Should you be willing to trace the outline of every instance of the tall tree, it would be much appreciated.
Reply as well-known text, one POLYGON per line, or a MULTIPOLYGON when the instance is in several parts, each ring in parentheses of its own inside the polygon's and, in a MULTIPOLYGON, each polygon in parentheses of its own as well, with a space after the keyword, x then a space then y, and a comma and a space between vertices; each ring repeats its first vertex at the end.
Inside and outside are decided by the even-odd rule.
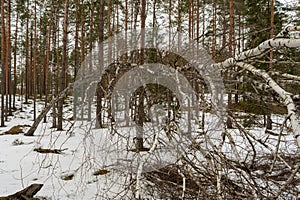
POLYGON ((7 3, 7 42, 7 64, 7 76, 6 74, 7 84, 7 100, 8 104, 7 107, 8 111, 7 112, 7 116, 12 116, 12 101, 11 94, 12 90, 11 77, 11 40, 11 0, 8 0, 7 3))
MULTIPOLYGON (((59 83, 60 81, 60 92, 61 92, 65 89, 66 85, 66 78, 68 59, 67 49, 68 37, 68 26, 69 6, 69 0, 65 0, 64 18, 63 31, 63 39, 62 44, 63 42, 62 57, 62 64, 60 78, 59 83)), ((64 99, 62 98, 58 103, 58 119, 57 130, 63 130, 63 109, 64 99)))
MULTIPOLYGON (((107 26, 106 24, 107 28, 107 32, 109 38, 110 37, 112 36, 111 23, 111 0, 107 0, 106 3, 107 1, 107 26)), ((111 63, 112 55, 112 45, 110 41, 108 44, 108 63, 111 63)))
MULTIPOLYGON (((18 31, 19 25, 18 27, 19 17, 19 12, 17 11, 16 14, 15 29, 14 48, 13 53, 14 51, 14 76, 13 93, 13 109, 17 108, 16 107, 16 100, 17 84, 17 52, 18 36, 18 31)), ((18 11, 18 6, 17 4, 17 9, 18 11)))
POLYGON ((1 125, 2 127, 5 126, 5 89, 6 79, 5 75, 6 63, 5 64, 6 47, 5 42, 6 44, 5 23, 5 5, 4 0, 1 0, 1 39, 1 56, 2 74, 2 79, 1 83, 2 87, 1 94, 1 125))
POLYGON ((212 46, 212 57, 213 61, 216 61, 216 47, 217 43, 216 45, 216 40, 217 34, 216 36, 217 30, 216 32, 217 26, 217 13, 216 15, 217 9, 217 5, 216 0, 213 0, 212 10, 213 12, 213 17, 212 21, 213 25, 212 23, 213 28, 212 32, 213 36, 211 37, 213 37, 212 46))
MULTIPOLYGON (((94 14, 94 5, 93 0, 91 0, 90 5, 90 21, 89 28, 90 26, 89 41, 89 52, 92 52, 93 48, 93 37, 94 31, 93 26, 94 20, 93 22, 94 14)), ((93 96, 89 95, 88 100, 88 121, 91 121, 91 114, 92 110, 91 112, 92 100, 93 96)), ((92 69, 92 59, 89 59, 89 71, 93 70, 92 69)))
MULTIPOLYGON (((79 3, 78 1, 80 0, 75 0, 75 33, 74 40, 75 38, 74 55, 74 79, 75 79, 77 75, 77 71, 79 67, 79 57, 78 59, 79 53, 78 51, 79 47, 79 3)), ((77 95, 74 95, 74 99, 73 114, 73 118, 76 119, 77 115, 77 107, 78 99, 77 95)))
MULTIPOLYGON (((99 20, 99 50, 98 48, 99 56, 99 63, 100 67, 103 67, 104 63, 103 59, 104 57, 103 50, 104 50, 103 46, 104 36, 104 0, 100 0, 99 20)), ((101 128, 103 127, 102 120, 102 95, 103 91, 101 86, 97 87, 97 100, 96 115, 97 113, 96 122, 96 128, 101 128)))
POLYGON ((34 101, 34 121, 36 118, 36 106, 37 88, 37 73, 36 75, 37 69, 36 70, 37 66, 37 23, 36 25, 37 17, 36 8, 37 4, 36 0, 34 2, 34 34, 34 44, 33 61, 33 83, 34 101))
MULTIPOLYGON (((44 79, 45 89, 45 107, 46 107, 48 103, 49 87, 49 64, 51 49, 51 40, 52 34, 53 24, 53 8, 51 5, 50 16, 49 28, 48 31, 47 40, 46 57, 46 62, 44 71, 45 75, 45 81, 44 79)), ((45 115, 44 121, 45 123, 47 119, 45 115)), ((51 2, 52 4, 52 1, 51 2)))
MULTIPOLYGON (((229 56, 232 57, 233 55, 233 24, 233 0, 230 0, 229 3, 230 14, 229 19, 230 17, 229 34, 229 56)), ((231 91, 229 91, 228 96, 228 109, 230 110, 232 106, 232 95, 231 91)), ((232 121, 230 117, 228 117, 226 122, 227 126, 227 128, 232 128, 232 121)), ((229 76, 231 76, 229 71, 228 77, 229 76)))
MULTIPOLYGON (((59 5, 57 5, 57 6, 53 11, 53 17, 54 15, 53 22, 52 41, 53 46, 52 65, 52 72, 51 81, 52 99, 54 99, 58 94, 58 83, 57 83, 59 72, 58 67, 60 64, 60 60, 59 43, 60 43, 59 39, 60 31, 59 29, 60 25, 59 21, 60 21, 58 14, 60 10, 59 5)), ((54 104, 52 108, 52 128, 57 128, 57 104, 54 104)))
MULTIPOLYGON (((269 0, 271 1, 270 8, 270 39, 273 38, 274 34, 274 0, 269 0)), ((266 128, 268 129, 272 129, 272 121, 271 116, 272 108, 267 102, 267 119, 266 128)), ((269 67, 269 71, 272 71, 273 69, 273 52, 272 48, 270 48, 270 52, 269 56, 270 58, 269 67)))
MULTIPOLYGON (((274 0, 271 0, 270 11, 271 9, 270 16, 270 28, 271 26, 270 33, 270 39, 274 37, 274 6, 275 8, 274 4, 274 0)), ((272 71, 272 70, 273 66, 272 68, 273 52, 271 47, 270 52, 270 57, 269 70, 272 71)))
MULTIPOLYGON (((145 86, 142 86, 139 95, 138 114, 137 119, 137 123, 136 121, 137 126, 136 143, 136 147, 137 151, 142 150, 143 146, 143 130, 145 118, 144 108, 145 90, 145 86)), ((141 34, 140 53, 139 64, 142 65, 144 64, 144 58, 145 38, 145 31, 146 11, 146 0, 141 0, 141 34)))
POLYGON ((26 15, 26 28, 25 45, 25 103, 28 103, 30 87, 29 78, 30 69, 29 62, 29 0, 27 0, 26 15))

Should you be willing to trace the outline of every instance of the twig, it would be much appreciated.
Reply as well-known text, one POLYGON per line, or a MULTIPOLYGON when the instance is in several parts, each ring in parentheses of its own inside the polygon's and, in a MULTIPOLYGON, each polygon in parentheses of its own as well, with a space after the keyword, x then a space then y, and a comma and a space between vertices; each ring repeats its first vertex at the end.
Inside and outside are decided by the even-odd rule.
POLYGON ((300 168, 300 164, 299 162, 296 166, 296 168, 294 169, 289 177, 285 183, 280 187, 278 192, 275 198, 276 200, 282 192, 292 181, 294 177, 299 170, 300 168))
POLYGON ((277 156, 279 149, 279 147, 280 143, 283 130, 284 126, 289 118, 290 116, 289 114, 285 119, 281 126, 279 136, 277 142, 276 149, 274 153, 274 158, 271 165, 270 172, 273 171, 273 170, 277 156))

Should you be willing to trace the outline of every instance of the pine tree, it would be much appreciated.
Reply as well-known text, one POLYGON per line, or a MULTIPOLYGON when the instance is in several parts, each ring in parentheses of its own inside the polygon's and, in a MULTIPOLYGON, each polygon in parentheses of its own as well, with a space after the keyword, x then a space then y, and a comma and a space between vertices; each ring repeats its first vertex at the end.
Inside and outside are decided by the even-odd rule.
MULTIPOLYGON (((67 47, 68 41, 68 27, 69 7, 69 0, 65 0, 64 18, 63 31, 63 39, 62 62, 62 67, 60 75, 59 82, 60 92, 61 92, 65 89, 66 85, 66 77, 68 61, 67 47)), ((63 130, 63 108, 64 100, 63 98, 59 101, 58 106, 58 119, 57 130, 63 130)))
POLYGON ((6 44, 5 26, 5 5, 4 0, 1 0, 1 58, 2 72, 2 76, 1 87, 2 85, 1 92, 1 127, 5 126, 5 87, 6 82, 5 73, 5 63, 6 47, 5 42, 6 44))

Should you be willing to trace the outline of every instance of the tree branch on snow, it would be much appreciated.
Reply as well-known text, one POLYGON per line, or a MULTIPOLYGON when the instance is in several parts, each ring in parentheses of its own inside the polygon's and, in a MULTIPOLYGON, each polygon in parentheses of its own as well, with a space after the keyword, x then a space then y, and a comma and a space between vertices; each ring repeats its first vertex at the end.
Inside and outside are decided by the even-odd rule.
POLYGON ((33 184, 16 193, 5 197, 0 197, 0 200, 6 200, 23 199, 32 199, 35 194, 38 193, 43 186, 43 184, 33 184))
POLYGON ((30 129, 25 134, 25 136, 33 136, 35 131, 36 130, 38 126, 41 121, 46 115, 53 106, 55 104, 61 99, 65 97, 70 89, 74 86, 73 85, 71 82, 68 87, 63 90, 56 98, 52 99, 52 101, 44 108, 40 114, 36 119, 30 129))
POLYGON ((279 197, 282 192, 293 180, 296 174, 300 169, 300 164, 298 163, 295 168, 292 172, 288 179, 280 188, 275 198, 276 199, 279 197))
POLYGON ((281 126, 280 129, 279 135, 277 139, 277 143, 275 152, 273 160, 271 166, 270 171, 273 171, 274 166, 276 161, 276 157, 277 157, 279 151, 279 147, 281 140, 282 135, 284 128, 284 126, 289 118, 289 116, 287 116, 281 126))
MULTIPOLYGON (((235 120, 237 119, 233 118, 235 117, 229 116, 234 123, 236 124, 237 128, 241 131, 246 135, 251 137, 254 140, 265 147, 267 149, 274 155, 274 151, 269 145, 265 143, 260 139, 258 138, 244 127, 242 124, 235 120)), ((293 169, 292 168, 282 157, 283 156, 277 155, 277 156, 289 169, 293 169)))

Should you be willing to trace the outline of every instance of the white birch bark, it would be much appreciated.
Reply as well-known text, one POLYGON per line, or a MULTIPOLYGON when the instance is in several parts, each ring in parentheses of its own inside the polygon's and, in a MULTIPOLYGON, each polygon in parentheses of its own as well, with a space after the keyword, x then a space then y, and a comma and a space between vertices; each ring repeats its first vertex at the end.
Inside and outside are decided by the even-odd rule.
MULTIPOLYGON (((230 58, 220 63, 214 65, 220 68, 227 68, 231 66, 238 66, 264 79, 267 85, 271 87, 283 100, 284 103, 287 108, 291 123, 292 130, 295 137, 297 141, 298 146, 300 146, 300 130, 299 117, 296 112, 296 108, 295 104, 293 100, 293 95, 287 92, 278 84, 272 79, 268 73, 263 70, 257 69, 252 65, 242 62, 254 57, 259 56, 264 53, 271 48, 278 47, 286 47, 293 48, 300 47, 300 39, 293 39, 281 38, 285 36, 290 32, 295 31, 300 31, 300 26, 295 27, 288 27, 282 30, 280 34, 279 34, 274 38, 261 43, 261 44, 254 48, 243 52, 233 58, 230 58)), ((297 81, 299 77, 291 75, 285 74, 283 75, 287 78, 291 78, 297 81)))
POLYGON ((300 81, 300 76, 293 75, 285 73, 275 72, 271 72, 271 75, 275 75, 290 79, 291 79, 295 81, 300 81))
POLYGON ((252 65, 246 63, 240 62, 236 63, 236 65, 240 67, 249 71, 255 75, 259 76, 264 79, 269 86, 282 98, 284 103, 287 108, 288 112, 288 114, 290 117, 291 125, 293 132, 294 135, 297 141, 298 146, 300 146, 300 130, 299 117, 296 112, 296 108, 295 103, 294 103, 292 98, 292 94, 287 92, 282 88, 270 77, 268 73, 263 70, 257 69, 252 65))
POLYGON ((230 58, 220 63, 217 63, 216 66, 223 68, 225 68, 236 64, 234 63, 244 61, 246 60, 260 55, 271 48, 278 47, 286 47, 293 48, 300 47, 300 39, 294 39, 278 38, 274 38, 261 43, 261 44, 254 48, 249 50, 245 51, 238 55, 233 58, 230 58))
POLYGON ((276 37, 277 38, 286 36, 288 33, 296 31, 300 31, 300 26, 288 26, 284 28, 276 37))

